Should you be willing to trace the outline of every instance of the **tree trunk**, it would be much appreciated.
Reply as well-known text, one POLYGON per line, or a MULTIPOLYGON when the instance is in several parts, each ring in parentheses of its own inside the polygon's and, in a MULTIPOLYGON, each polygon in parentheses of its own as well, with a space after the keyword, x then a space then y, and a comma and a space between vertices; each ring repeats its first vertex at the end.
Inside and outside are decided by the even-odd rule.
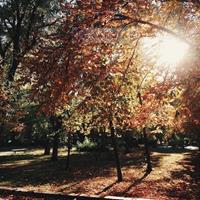
POLYGON ((8 81, 12 82, 14 80, 14 76, 17 68, 19 64, 19 62, 16 57, 13 57, 13 61, 12 64, 9 69, 8 76, 8 81))
POLYGON ((119 159, 118 148, 115 136, 115 129, 114 129, 112 120, 110 120, 110 127, 112 142, 113 147, 114 151, 115 160, 116 164, 117 176, 119 182, 121 182, 123 180, 122 175, 120 161, 119 159))
POLYGON ((200 140, 198 140, 198 144, 197 144, 199 149, 198 149, 200 153, 200 140))
POLYGON ((149 144, 146 131, 146 128, 143 128, 144 141, 145 147, 145 153, 146 157, 147 167, 146 172, 149 173, 152 171, 152 167, 150 155, 149 144))
POLYGON ((8 81, 12 82, 14 80, 14 76, 18 66, 20 62, 19 60, 20 56, 19 54, 20 54, 19 36, 19 32, 18 34, 17 32, 13 43, 12 61, 11 65, 10 66, 8 71, 8 75, 7 77, 8 81))
POLYGON ((50 142, 48 137, 47 136, 45 143, 44 151, 44 155, 50 155, 50 142))
POLYGON ((67 149, 67 155, 66 164, 65 168, 68 169, 69 168, 70 160, 71 146, 71 135, 69 132, 68 136, 67 149))
POLYGON ((59 137, 59 133, 55 133, 53 141, 53 148, 51 160, 55 161, 58 160, 58 149, 59 137))
MULTIPOLYGON (((149 144, 146 131, 146 127, 144 127, 143 130, 144 141, 145 147, 145 151, 147 166, 146 172, 149 173, 152 171, 152 168, 150 155, 149 144)), ((143 102, 140 91, 138 91, 138 96, 140 105, 143 105, 143 102)))

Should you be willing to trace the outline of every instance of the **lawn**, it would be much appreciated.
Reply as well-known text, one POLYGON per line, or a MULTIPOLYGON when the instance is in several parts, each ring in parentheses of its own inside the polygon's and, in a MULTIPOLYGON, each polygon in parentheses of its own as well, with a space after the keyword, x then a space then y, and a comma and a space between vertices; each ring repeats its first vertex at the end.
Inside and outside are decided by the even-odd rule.
POLYGON ((73 152, 71 158, 70 169, 65 170, 65 161, 66 153, 63 148, 60 151, 60 156, 58 161, 50 161, 49 156, 43 156, 43 151, 39 149, 29 149, 26 153, 20 152, 14 153, 10 151, 0 151, 0 187, 22 188, 27 190, 46 192, 50 191, 61 192, 68 194, 80 194, 105 196, 107 195, 159 199, 163 200, 172 199, 180 199, 195 200, 200 199, 200 155, 198 151, 174 150, 169 150, 160 151, 154 149, 151 156, 152 158, 154 169, 151 174, 145 177, 145 163, 143 157, 143 151, 139 150, 126 154, 120 154, 124 179, 121 183, 116 182, 116 172, 112 153, 83 153, 73 152))

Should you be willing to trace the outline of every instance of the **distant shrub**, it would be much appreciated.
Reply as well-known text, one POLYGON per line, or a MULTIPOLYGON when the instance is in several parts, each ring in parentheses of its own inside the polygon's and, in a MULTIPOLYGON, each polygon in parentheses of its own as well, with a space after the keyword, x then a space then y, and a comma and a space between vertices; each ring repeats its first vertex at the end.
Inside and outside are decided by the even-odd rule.
POLYGON ((168 144, 172 146, 183 147, 184 145, 184 137, 182 137, 176 134, 175 133, 169 141, 168 144))
POLYGON ((78 151, 85 152, 97 151, 98 147, 97 143, 96 143, 92 141, 88 138, 86 137, 84 141, 81 143, 82 142, 77 142, 77 146, 76 146, 78 151))

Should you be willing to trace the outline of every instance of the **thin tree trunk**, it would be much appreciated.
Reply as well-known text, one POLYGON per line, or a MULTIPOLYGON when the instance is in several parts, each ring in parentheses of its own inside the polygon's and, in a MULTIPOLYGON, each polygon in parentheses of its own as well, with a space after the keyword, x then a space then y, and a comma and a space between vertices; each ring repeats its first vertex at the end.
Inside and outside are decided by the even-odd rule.
POLYGON ((200 142, 199 140, 198 145, 199 149, 198 149, 200 153, 200 142))
POLYGON ((14 76, 17 68, 19 64, 19 62, 16 57, 13 57, 13 61, 11 66, 10 67, 8 74, 8 81, 12 82, 14 80, 14 76))
POLYGON ((146 157, 147 167, 146 172, 149 173, 152 171, 151 157, 150 156, 149 144, 146 131, 146 128, 143 128, 144 141, 145 147, 145 153, 146 157))
POLYGON ((71 135, 69 132, 68 136, 67 149, 68 147, 67 151, 67 155, 66 164, 65 168, 68 169, 69 168, 70 160, 71 146, 71 135))
POLYGON ((44 155, 50 155, 50 142, 48 137, 46 137, 45 146, 44 151, 44 155))
POLYGON ((55 161, 58 160, 58 149, 59 137, 59 133, 56 133, 54 136, 53 144, 53 148, 51 160, 55 161))
POLYGON ((114 151, 115 160, 116 164, 117 176, 119 182, 121 182, 123 180, 122 175, 120 162, 119 157, 118 148, 115 135, 115 131, 113 125, 112 119, 110 119, 110 127, 112 142, 113 147, 114 151))
MULTIPOLYGON (((152 167, 150 155, 149 145, 148 138, 146 131, 146 127, 144 127, 143 130, 144 141, 145 149, 145 154, 146 158, 147 166, 146 172, 149 173, 152 171, 152 167)), ((138 91, 138 96, 140 105, 143 105, 143 102, 140 91, 138 91)))
POLYGON ((12 82, 14 79, 15 73, 20 62, 19 60, 20 54, 19 56, 20 52, 19 37, 19 33, 16 33, 16 34, 13 44, 12 60, 12 62, 10 66, 8 71, 8 75, 7 77, 8 81, 12 82))

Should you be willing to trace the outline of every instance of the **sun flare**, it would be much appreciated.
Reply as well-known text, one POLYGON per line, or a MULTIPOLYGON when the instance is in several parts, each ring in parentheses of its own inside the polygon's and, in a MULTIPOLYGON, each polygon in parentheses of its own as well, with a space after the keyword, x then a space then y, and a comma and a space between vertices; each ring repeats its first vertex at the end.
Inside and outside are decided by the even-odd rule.
POLYGON ((159 66, 166 66, 172 68, 179 64, 182 60, 183 61, 187 54, 188 48, 189 50, 189 45, 183 41, 173 36, 169 35, 165 35, 163 36, 158 36, 154 38, 148 38, 144 40, 144 49, 148 49, 147 50, 145 54, 149 57, 151 57, 154 62, 159 66))
POLYGON ((187 52, 188 48, 188 44, 176 38, 171 36, 166 36, 168 37, 164 37, 161 42, 159 48, 159 52, 158 57, 159 55, 158 61, 161 63, 159 64, 174 65, 178 64, 182 59, 183 59, 187 52))

